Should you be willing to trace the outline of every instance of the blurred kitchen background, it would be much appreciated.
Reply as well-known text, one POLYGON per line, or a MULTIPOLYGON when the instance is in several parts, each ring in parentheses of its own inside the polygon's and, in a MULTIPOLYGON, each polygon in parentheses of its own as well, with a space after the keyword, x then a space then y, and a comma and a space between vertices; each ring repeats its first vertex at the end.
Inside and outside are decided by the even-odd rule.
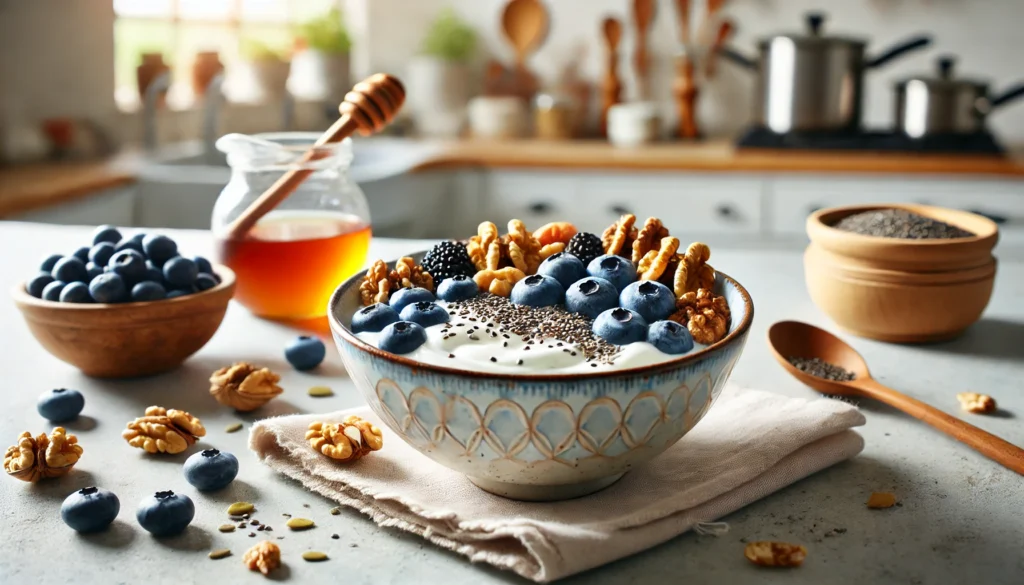
POLYGON ((1011 0, 180 0, 0 0, 0 218, 30 221, 207 229, 215 199, 231 173, 213 142, 222 134, 324 130, 337 116, 337 106, 352 83, 380 70, 405 81, 408 97, 401 118, 380 137, 356 138, 351 176, 368 195, 375 234, 397 237, 465 237, 484 218, 501 223, 516 216, 534 228, 553 219, 570 219, 586 230, 601 230, 623 212, 662 217, 674 229, 715 246, 803 246, 805 216, 819 207, 877 201, 930 203, 982 212, 1001 224, 1001 253, 1024 255, 1024 160, 1015 154, 1024 144, 1024 100, 1015 101, 1024 76, 1020 60, 1024 2, 1011 0), (908 50, 883 63, 882 54, 902 43, 908 50))

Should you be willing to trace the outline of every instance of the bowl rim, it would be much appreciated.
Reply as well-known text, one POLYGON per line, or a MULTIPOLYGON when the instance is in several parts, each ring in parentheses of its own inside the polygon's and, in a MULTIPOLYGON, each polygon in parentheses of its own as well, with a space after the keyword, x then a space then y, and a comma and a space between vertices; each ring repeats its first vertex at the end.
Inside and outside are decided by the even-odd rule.
POLYGON ((993 248, 999 232, 998 224, 989 219, 973 212, 940 206, 906 203, 869 203, 863 204, 827 207, 814 211, 807 218, 808 235, 814 240, 812 225, 831 238, 849 238, 869 244, 896 246, 911 246, 923 248, 945 247, 961 245, 966 246, 991 240, 993 248), (858 213, 885 209, 899 209, 948 223, 962 229, 974 232, 975 236, 947 239, 908 239, 866 235, 839 229, 823 220, 826 216, 837 221, 845 217, 858 213), (970 230, 962 225, 935 217, 932 213, 959 215, 985 225, 984 233, 974 230, 970 230))
POLYGON ((45 309, 68 312, 96 312, 115 309, 119 310, 157 306, 167 306, 172 303, 183 303, 215 295, 235 286, 236 276, 233 270, 224 265, 213 263, 214 272, 222 279, 215 287, 203 291, 170 299, 163 299, 152 301, 117 303, 64 303, 37 298, 29 294, 27 290, 28 281, 22 281, 16 284, 11 290, 11 297, 19 304, 45 309))
MULTIPOLYGON (((754 314, 754 306, 750 294, 738 281, 721 271, 715 271, 735 287, 743 300, 743 316, 740 323, 722 339, 698 351, 659 364, 616 370, 589 373, 541 374, 492 373, 436 365, 418 361, 381 350, 361 340, 339 321, 334 310, 343 295, 363 278, 365 271, 361 270, 334 289, 328 305, 328 318, 331 330, 355 348, 371 355, 412 369, 454 376, 523 382, 552 382, 591 381, 642 375, 651 375, 667 370, 676 369, 687 364, 701 360, 744 336, 750 329, 754 314)), ((730 314, 735 313, 730 306, 730 314)))

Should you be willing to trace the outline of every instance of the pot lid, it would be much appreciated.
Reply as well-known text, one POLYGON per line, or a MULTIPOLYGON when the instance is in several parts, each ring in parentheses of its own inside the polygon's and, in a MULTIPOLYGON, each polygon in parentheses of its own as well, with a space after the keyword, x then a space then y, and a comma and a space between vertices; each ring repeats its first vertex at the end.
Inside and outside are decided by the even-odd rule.
POLYGON ((916 75, 900 80, 896 85, 903 86, 910 82, 919 82, 936 89, 952 90, 965 88, 969 88, 983 94, 987 93, 988 83, 980 79, 960 78, 954 78, 954 69, 955 59, 950 56, 944 56, 937 59, 936 75, 916 75))
POLYGON ((822 34, 822 26, 826 18, 823 13, 814 12, 806 14, 806 22, 807 32, 803 34, 797 33, 789 33, 777 34, 763 39, 758 43, 762 47, 766 46, 776 39, 783 38, 789 39, 798 46, 815 46, 840 45, 863 47, 867 45, 867 40, 855 37, 835 36, 826 36, 822 34))

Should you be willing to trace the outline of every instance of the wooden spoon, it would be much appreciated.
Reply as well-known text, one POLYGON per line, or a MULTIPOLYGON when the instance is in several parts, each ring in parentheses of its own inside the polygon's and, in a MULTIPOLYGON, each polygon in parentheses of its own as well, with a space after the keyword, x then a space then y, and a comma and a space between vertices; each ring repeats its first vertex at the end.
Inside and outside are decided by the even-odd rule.
POLYGON ((768 341, 777 359, 786 371, 806 385, 820 392, 832 395, 865 397, 878 400, 924 422, 966 444, 985 456, 1024 476, 1024 450, 998 437, 924 403, 885 386, 873 379, 863 358, 857 351, 827 331, 805 323, 794 321, 782 321, 772 325, 768 332, 768 341), (803 372, 788 362, 788 357, 815 358, 842 367, 856 376, 854 380, 847 382, 828 380, 803 372))
POLYGON ((602 88, 602 105, 600 125, 600 131, 602 135, 607 136, 607 118, 610 107, 620 102, 621 98, 621 83, 618 76, 618 48, 621 40, 623 29, 621 21, 612 17, 606 17, 602 24, 602 30, 608 50, 608 58, 602 88))
POLYGON ((677 15, 679 19, 681 40, 688 50, 691 42, 690 25, 690 0, 675 0, 677 15))
POLYGON ((718 32, 714 41, 708 52, 705 64, 705 78, 714 78, 717 55, 732 33, 734 29, 732 22, 729 20, 723 20, 720 24, 718 32))
POLYGON ((506 6, 502 15, 502 27, 516 54, 516 65, 518 69, 523 70, 528 57, 540 44, 546 34, 548 25, 548 17, 545 7, 537 0, 511 0, 506 6))
POLYGON ((633 16, 636 29, 636 45, 634 53, 634 64, 638 86, 638 95, 641 100, 649 98, 649 80, 648 76, 649 62, 647 47, 647 38, 649 29, 654 18, 655 5, 654 0, 633 0, 633 16))

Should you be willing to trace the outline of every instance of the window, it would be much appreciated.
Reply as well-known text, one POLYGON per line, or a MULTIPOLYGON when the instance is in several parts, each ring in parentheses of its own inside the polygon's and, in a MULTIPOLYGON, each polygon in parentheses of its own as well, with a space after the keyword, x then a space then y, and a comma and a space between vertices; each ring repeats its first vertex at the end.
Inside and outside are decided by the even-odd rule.
POLYGON ((191 69, 196 53, 215 50, 227 70, 240 59, 240 48, 253 40, 276 52, 287 55, 293 47, 293 25, 323 14, 342 0, 114 0, 115 22, 115 94, 118 104, 126 110, 137 107, 139 100, 136 71, 143 53, 160 53, 171 70, 172 84, 167 100, 171 107, 188 107, 194 100, 191 82, 191 69))

